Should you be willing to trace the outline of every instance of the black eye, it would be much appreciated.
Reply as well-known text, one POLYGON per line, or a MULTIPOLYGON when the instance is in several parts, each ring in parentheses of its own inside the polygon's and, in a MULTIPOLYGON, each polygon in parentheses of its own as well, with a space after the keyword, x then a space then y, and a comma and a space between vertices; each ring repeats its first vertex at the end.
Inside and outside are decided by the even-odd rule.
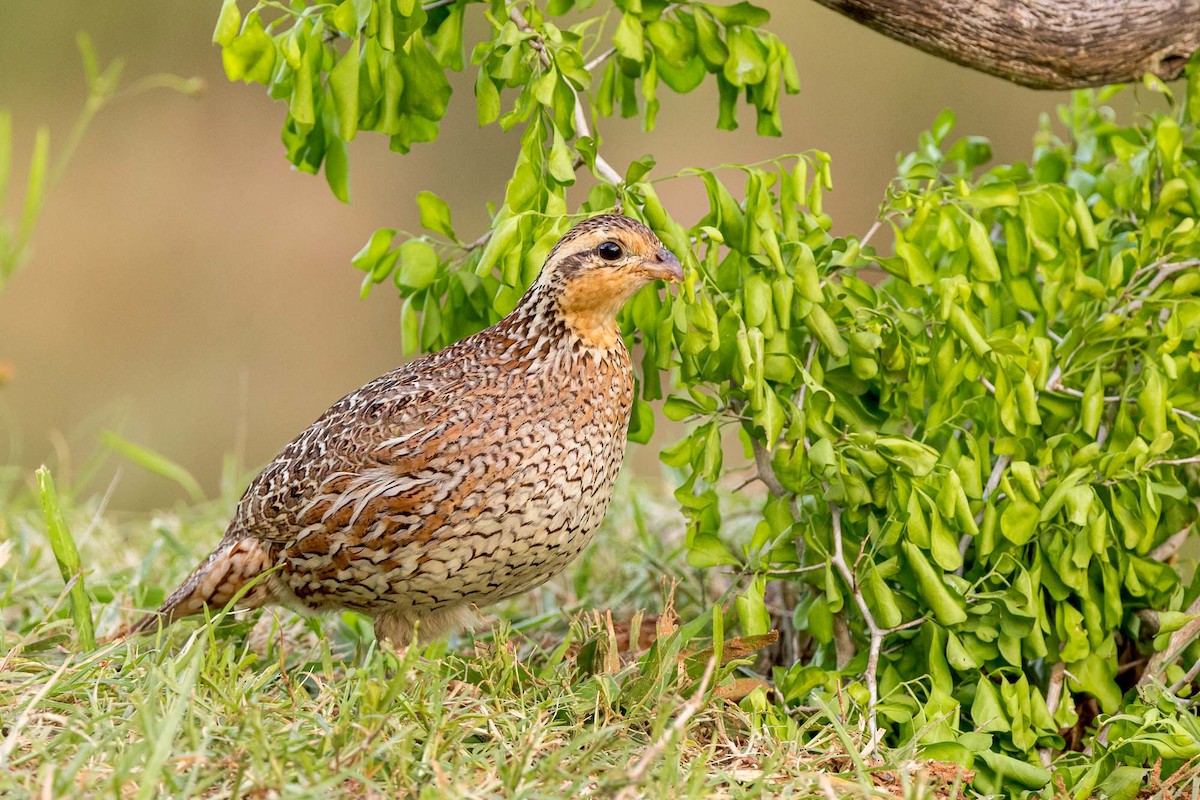
POLYGON ((609 261, 615 261, 621 258, 624 254, 622 247, 614 241, 607 241, 600 244, 597 248, 597 252, 602 259, 609 261))

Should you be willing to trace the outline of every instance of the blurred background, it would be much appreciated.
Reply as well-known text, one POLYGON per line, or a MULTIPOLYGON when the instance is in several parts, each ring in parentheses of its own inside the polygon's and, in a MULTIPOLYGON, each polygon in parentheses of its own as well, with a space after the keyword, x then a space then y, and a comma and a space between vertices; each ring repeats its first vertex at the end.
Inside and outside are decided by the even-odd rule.
MULTIPOLYGON (((259 87, 227 83, 211 35, 220 2, 97 3, 80 0, 4 0, 0 15, 0 104, 15 116, 17 164, 27 163, 37 124, 50 125, 52 156, 77 118, 86 92, 74 36, 89 31, 102 61, 125 59, 125 81, 160 71, 204 79, 208 89, 198 99, 159 90, 120 100, 97 116, 42 214, 31 260, 0 294, 0 361, 11 374, 0 392, 0 462, 27 471, 50 459, 69 472, 98 452, 100 430, 111 429, 184 465, 210 494, 217 486, 224 457, 234 452, 249 467, 263 464, 338 397, 400 363, 399 302, 384 283, 364 302, 349 260, 378 226, 418 230, 415 193, 428 188, 450 201, 459 235, 471 240, 485 228, 487 201, 500 199, 514 159, 518 136, 476 127, 472 82, 460 75, 441 139, 402 157, 388 151, 385 140, 364 134, 351 145, 351 205, 338 203, 322 179, 293 171, 278 138, 284 110, 259 87)), ((1066 96, 1023 89, 910 50, 810 2, 768 0, 772 30, 792 48, 803 82, 802 94, 783 99, 784 137, 756 138, 751 110, 743 107, 741 131, 715 132, 716 96, 710 85, 684 98, 663 90, 657 130, 645 135, 636 120, 603 123, 604 155, 619 169, 646 152, 657 155, 660 175, 688 166, 752 161, 815 147, 832 153, 835 189, 827 205, 839 233, 863 234, 870 225, 896 162, 944 106, 957 112, 960 132, 988 135, 1000 160, 1027 158, 1037 120, 1066 96)), ((126 467, 116 488, 111 507, 129 509, 170 506, 184 497, 177 486, 135 467, 126 467)), ((699 217, 705 202, 701 185, 676 182, 662 193, 671 213, 686 222, 699 217)), ((650 452, 639 456, 653 470, 650 452)))

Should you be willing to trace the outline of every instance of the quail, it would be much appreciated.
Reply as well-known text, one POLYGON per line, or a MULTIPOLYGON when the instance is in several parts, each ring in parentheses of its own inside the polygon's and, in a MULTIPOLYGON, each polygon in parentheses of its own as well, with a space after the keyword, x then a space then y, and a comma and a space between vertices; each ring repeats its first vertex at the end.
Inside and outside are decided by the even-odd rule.
POLYGON ((657 280, 682 281, 681 263, 643 223, 622 215, 599 215, 578 222, 552 249, 538 278, 510 314, 491 327, 383 375, 341 399, 283 449, 247 488, 219 545, 160 607, 110 638, 121 638, 204 610, 222 608, 242 592, 238 608, 280 605, 311 613, 350 609, 372 616, 377 639, 405 648, 417 637, 423 642, 468 624, 475 609, 525 592, 563 570, 587 544, 604 517, 624 455, 633 396, 633 371, 615 316, 635 291, 657 280))

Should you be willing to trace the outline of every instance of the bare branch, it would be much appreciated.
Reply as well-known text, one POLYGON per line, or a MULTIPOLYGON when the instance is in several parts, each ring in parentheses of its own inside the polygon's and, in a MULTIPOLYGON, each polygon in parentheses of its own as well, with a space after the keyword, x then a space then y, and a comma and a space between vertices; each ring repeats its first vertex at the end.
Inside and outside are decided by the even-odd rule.
POLYGON ((1179 531, 1172 535, 1160 545, 1149 553, 1150 558, 1161 562, 1165 562, 1173 558, 1180 548, 1190 535, 1194 527, 1194 523, 1191 523, 1179 531))
POLYGON ((605 62, 613 55, 616 53, 615 47, 611 47, 598 56, 584 65, 584 69, 590 72, 592 71, 605 62))
POLYGON ((890 633, 919 625, 924 619, 914 620, 891 629, 881 629, 876 622, 853 572, 845 560, 843 544, 842 511, 839 505, 830 501, 829 506, 831 514, 833 551, 830 560, 851 590, 854 601, 867 626, 869 635, 868 662, 862 678, 868 689, 867 721, 869 741, 866 754, 873 753, 880 739, 877 719, 877 708, 879 700, 877 672, 884 637, 890 633))
POLYGON ((1148 71, 1167 81, 1179 77, 1190 55, 1200 47, 1200 0, 976 0, 967 4, 958 0, 815 0, 817 2, 894 39, 941 58, 1036 89, 1068 89, 1137 81, 1148 71))
POLYGON ((1171 634, 1166 647, 1152 656, 1137 683, 1140 687, 1162 679, 1165 675, 1166 668, 1178 658, 1186 647, 1191 644, 1200 633, 1200 598, 1196 598, 1188 608, 1186 613, 1194 617, 1171 634))
MULTIPOLYGON (((1066 670, 1064 662, 1060 661, 1055 663, 1052 668, 1047 687, 1046 703, 1051 719, 1055 715, 1062 698, 1066 670)), ((1049 747, 1040 748, 1039 754, 1044 766, 1049 766, 1053 754, 1049 747)))

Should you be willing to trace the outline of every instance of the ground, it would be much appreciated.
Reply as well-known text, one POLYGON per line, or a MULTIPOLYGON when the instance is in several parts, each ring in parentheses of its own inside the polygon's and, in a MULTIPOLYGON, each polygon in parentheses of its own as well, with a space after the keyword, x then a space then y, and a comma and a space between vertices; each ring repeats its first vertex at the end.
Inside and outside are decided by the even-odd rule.
MULTIPOLYGON (((622 797, 880 797, 933 798, 964 796, 964 775, 953 765, 919 764, 903 749, 864 761, 859 731, 832 710, 763 724, 774 701, 753 668, 755 642, 727 642, 719 668, 706 631, 674 622, 699 618, 720 594, 720 582, 685 567, 681 523, 668 506, 622 488, 600 536, 567 574, 516 602, 492 610, 480 631, 399 655, 377 648, 367 619, 354 615, 307 620, 287 612, 180 624, 161 634, 83 652, 78 648, 67 597, 31 487, 18 478, 0 499, 0 797, 622 797), (655 656, 643 654, 657 640, 655 656)), ((235 495, 158 514, 116 514, 105 509, 102 496, 74 501, 63 490, 65 516, 81 549, 93 614, 101 636, 136 607, 153 607, 219 537, 235 495)))

